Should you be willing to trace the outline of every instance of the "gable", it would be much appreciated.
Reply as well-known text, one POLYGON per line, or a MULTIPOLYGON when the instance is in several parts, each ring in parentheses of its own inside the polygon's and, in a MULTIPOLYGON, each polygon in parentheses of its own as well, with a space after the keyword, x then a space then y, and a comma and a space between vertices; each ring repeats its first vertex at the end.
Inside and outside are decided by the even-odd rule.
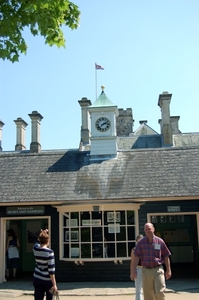
POLYGON ((151 135, 158 134, 157 132, 150 127, 145 123, 144 123, 132 134, 135 135, 151 135))

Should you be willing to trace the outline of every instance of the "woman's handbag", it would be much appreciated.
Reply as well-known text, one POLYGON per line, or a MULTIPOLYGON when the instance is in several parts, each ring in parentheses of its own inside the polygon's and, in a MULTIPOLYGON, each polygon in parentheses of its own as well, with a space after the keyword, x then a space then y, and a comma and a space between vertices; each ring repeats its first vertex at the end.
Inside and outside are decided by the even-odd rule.
POLYGON ((57 291, 58 292, 53 292, 53 300, 60 300, 59 296, 59 292, 57 291))
POLYGON ((58 291, 54 291, 53 286, 49 291, 52 295, 53 293, 53 300, 60 300, 59 296, 59 292, 58 291))

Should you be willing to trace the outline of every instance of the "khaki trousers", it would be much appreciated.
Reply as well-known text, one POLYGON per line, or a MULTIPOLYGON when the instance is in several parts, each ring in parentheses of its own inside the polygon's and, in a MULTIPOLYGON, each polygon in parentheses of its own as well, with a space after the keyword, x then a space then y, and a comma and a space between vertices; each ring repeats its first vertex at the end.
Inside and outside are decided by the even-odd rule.
POLYGON ((165 295, 164 293, 166 285, 165 286, 165 281, 164 270, 162 266, 161 266, 154 268, 150 269, 143 267, 142 273, 143 287, 144 300, 165 300, 165 295))

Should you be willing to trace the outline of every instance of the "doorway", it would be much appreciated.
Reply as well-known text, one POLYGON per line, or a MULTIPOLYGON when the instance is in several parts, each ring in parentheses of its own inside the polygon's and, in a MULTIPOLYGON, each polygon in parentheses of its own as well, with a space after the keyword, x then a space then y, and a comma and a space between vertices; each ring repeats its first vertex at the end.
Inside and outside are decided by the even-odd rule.
MULTIPOLYGON (((20 219, 12 219, 6 220, 6 233, 9 228, 12 228, 15 232, 18 238, 20 243, 19 252, 19 257, 20 255, 17 271, 17 277, 20 278, 28 278, 32 277, 35 265, 33 253, 32 249, 34 244, 36 242, 41 229, 49 228, 48 227, 49 222, 48 218, 34 218, 26 219, 28 218, 20 219)), ((12 270, 9 271, 12 272, 12 270)))
POLYGON ((171 262, 172 272, 172 277, 182 277, 180 276, 194 277, 198 276, 199 255, 198 242, 197 219, 195 214, 166 214, 161 214, 163 215, 157 214, 150 216, 151 221, 155 227, 155 234, 163 239, 170 250, 172 254, 170 258, 171 262), (182 272, 185 268, 187 272, 182 272))

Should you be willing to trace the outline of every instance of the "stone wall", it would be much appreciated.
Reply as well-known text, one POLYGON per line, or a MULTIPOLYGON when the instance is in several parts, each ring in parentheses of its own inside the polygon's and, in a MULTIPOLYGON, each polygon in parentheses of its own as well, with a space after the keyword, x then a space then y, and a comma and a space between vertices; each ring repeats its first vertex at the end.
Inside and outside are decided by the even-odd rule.
POLYGON ((133 132, 133 128, 134 122, 133 117, 133 113, 131 108, 127 108, 126 110, 122 109, 118 109, 119 114, 116 118, 116 122, 117 136, 129 136, 129 134, 133 132))

